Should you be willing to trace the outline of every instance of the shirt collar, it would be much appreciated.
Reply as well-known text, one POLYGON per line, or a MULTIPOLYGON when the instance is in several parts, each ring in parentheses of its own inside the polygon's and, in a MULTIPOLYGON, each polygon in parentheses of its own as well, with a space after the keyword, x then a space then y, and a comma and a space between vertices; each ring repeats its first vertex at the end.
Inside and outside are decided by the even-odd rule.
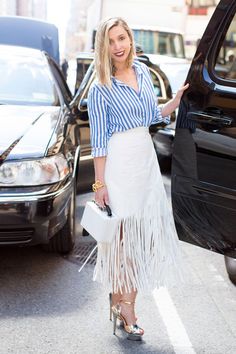
POLYGON ((143 75, 143 73, 140 63, 136 57, 133 62, 132 67, 134 67, 136 72, 136 74, 141 75, 143 75))
MULTIPOLYGON (((143 72, 140 65, 139 66, 139 62, 138 59, 135 58, 133 62, 132 66, 135 70, 135 72, 137 76, 138 83, 139 83, 139 79, 140 81, 142 74, 143 76, 143 72)), ((112 81, 117 85, 124 86, 126 86, 126 84, 117 79, 113 76, 111 76, 112 81)))

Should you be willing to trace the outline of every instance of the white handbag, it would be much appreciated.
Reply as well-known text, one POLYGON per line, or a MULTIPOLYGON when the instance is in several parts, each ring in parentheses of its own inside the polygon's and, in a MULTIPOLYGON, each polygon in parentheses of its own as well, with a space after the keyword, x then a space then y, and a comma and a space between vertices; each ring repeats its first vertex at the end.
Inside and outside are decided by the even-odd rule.
POLYGON ((115 233, 119 223, 119 218, 111 212, 110 208, 107 204, 106 209, 99 208, 97 204, 93 201, 88 201, 86 204, 83 215, 82 214, 81 224, 84 229, 98 242, 103 243, 111 243, 115 235, 115 233))
MULTIPOLYGON (((105 209, 99 208, 97 204, 93 201, 88 201, 85 206, 81 221, 81 226, 99 243, 111 243, 114 238, 117 229, 119 224, 120 219, 115 215, 111 211, 110 207, 107 204, 105 209)), ((83 264, 79 270, 79 272, 81 271, 91 257, 94 252, 97 248, 97 244, 90 253, 86 260, 83 264)))

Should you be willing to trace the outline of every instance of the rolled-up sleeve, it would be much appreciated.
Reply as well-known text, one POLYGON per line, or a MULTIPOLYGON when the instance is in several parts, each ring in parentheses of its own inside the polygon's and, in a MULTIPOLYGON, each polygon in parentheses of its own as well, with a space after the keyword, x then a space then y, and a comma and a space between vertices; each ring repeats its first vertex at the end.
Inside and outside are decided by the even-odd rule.
POLYGON ((162 105, 158 105, 158 103, 156 102, 154 102, 153 114, 153 118, 152 123, 153 124, 161 123, 170 124, 170 116, 162 117, 162 105))
POLYGON ((104 98, 96 85, 90 88, 88 96, 88 111, 90 127, 90 138, 92 150, 92 156, 96 157, 107 156, 107 144, 108 138, 107 129, 108 131, 107 123, 108 107, 106 102, 104 98))

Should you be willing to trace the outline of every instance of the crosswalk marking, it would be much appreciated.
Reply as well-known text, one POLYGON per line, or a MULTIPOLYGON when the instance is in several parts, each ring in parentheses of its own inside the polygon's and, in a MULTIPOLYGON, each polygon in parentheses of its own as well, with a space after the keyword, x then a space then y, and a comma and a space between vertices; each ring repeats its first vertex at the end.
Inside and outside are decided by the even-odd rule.
POLYGON ((196 354, 196 353, 188 336, 184 326, 168 291, 166 288, 161 288, 153 290, 153 296, 156 304, 158 308, 160 314, 167 330, 168 336, 176 354, 196 354))

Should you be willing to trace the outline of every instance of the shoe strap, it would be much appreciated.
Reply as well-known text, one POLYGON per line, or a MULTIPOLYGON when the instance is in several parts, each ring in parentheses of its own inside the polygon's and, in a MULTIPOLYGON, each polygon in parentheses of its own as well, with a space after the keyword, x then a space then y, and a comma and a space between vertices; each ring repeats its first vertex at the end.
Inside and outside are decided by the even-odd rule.
POLYGON ((119 301, 122 302, 125 304, 131 305, 136 303, 134 302, 136 301, 133 302, 122 300, 119 301))

